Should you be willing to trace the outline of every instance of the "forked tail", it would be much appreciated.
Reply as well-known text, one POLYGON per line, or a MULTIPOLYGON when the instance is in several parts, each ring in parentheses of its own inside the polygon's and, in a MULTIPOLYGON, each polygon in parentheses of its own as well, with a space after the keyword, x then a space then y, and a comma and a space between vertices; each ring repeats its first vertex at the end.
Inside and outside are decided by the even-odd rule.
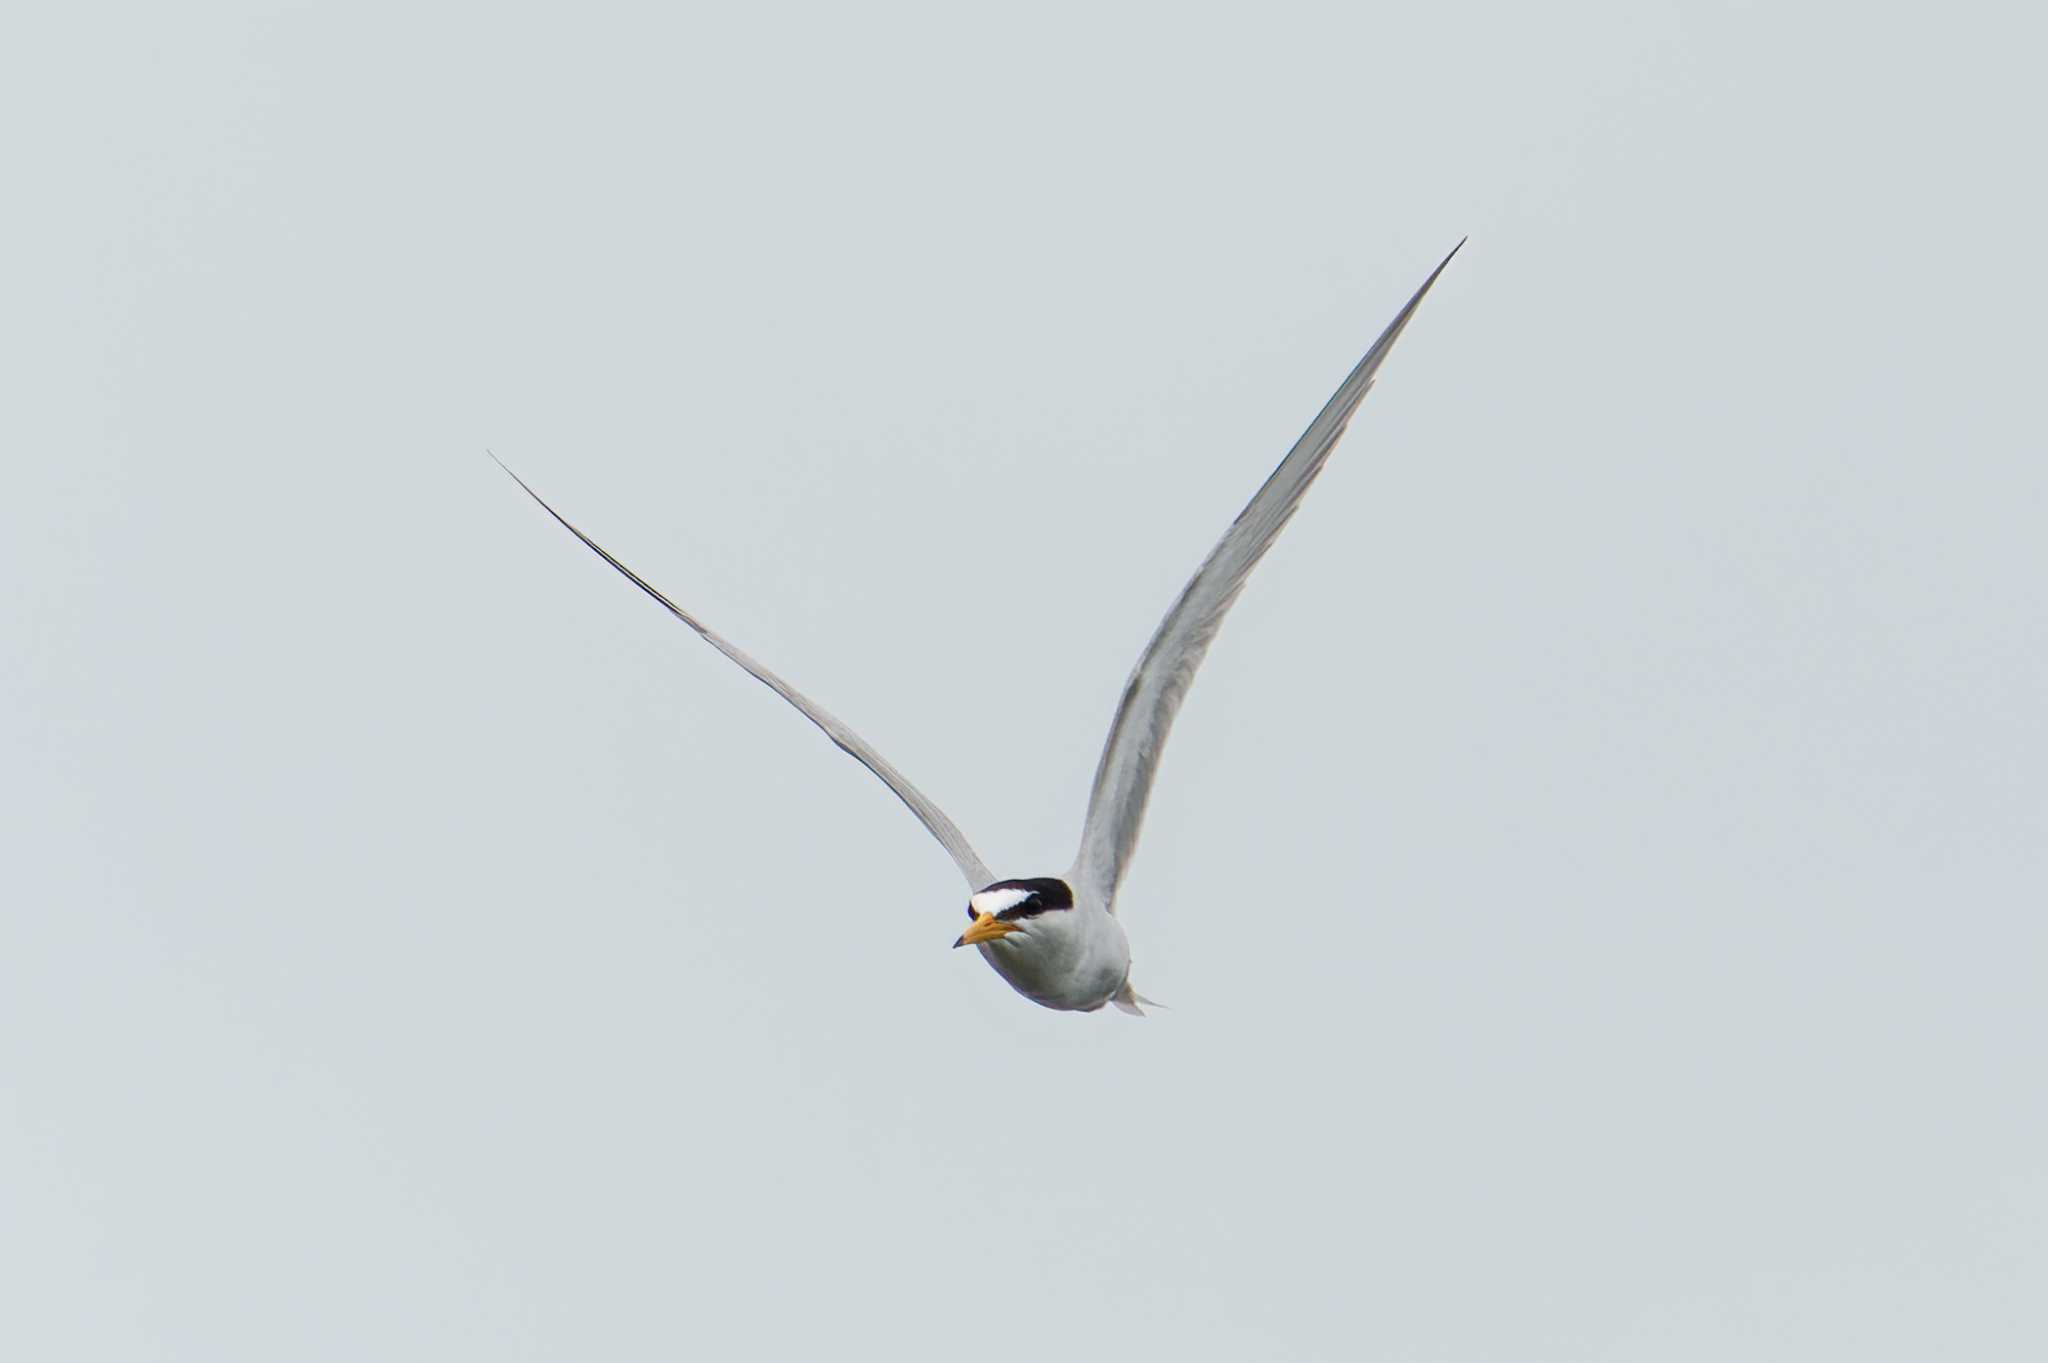
POLYGON ((1116 994, 1109 1001, 1120 1010, 1128 1014, 1141 1017, 1145 1015, 1140 1004, 1161 1009, 1164 1005, 1138 994, 1127 978, 1116 994))

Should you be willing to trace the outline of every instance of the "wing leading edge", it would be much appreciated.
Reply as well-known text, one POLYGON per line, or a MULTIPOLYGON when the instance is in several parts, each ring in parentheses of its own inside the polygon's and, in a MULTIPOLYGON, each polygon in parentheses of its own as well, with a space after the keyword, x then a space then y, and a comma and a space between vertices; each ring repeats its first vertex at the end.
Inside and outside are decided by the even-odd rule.
POLYGON ((872 772, 901 800, 951 856, 972 889, 979 889, 996 879, 956 825, 905 777, 849 727, 790 686, 777 675, 698 621, 561 515, 493 453, 492 458, 548 514, 597 555, 721 653, 780 696, 826 734, 832 742, 872 772))
POLYGON ((1344 381, 1205 559, 1154 633, 1128 681, 1097 768, 1072 879, 1111 906, 1137 841, 1161 754, 1174 719, 1197 670, 1228 611, 1253 570, 1295 512, 1373 382, 1376 371, 1445 267, 1463 246, 1462 240, 1426 279, 1344 381))

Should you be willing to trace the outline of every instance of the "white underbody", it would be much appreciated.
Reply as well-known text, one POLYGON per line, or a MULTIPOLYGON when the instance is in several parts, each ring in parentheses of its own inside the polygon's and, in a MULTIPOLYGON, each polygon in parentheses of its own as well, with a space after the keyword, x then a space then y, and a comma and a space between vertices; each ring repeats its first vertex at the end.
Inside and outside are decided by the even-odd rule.
POLYGON ((998 940, 979 944, 982 956, 1018 993, 1047 1008, 1070 1011, 1094 1011, 1113 1001, 1126 987, 1130 971, 1130 955, 1126 935, 1115 917, 1100 907, 1082 901, 1070 909, 1050 911, 1019 922, 1016 930, 998 940))

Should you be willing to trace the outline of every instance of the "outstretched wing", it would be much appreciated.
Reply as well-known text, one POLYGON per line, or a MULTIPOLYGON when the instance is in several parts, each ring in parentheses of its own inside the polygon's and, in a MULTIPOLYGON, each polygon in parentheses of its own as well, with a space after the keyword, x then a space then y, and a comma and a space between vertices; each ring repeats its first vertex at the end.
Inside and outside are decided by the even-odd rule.
POLYGON ((851 729, 758 662, 698 621, 553 509, 522 479, 493 455, 494 459, 546 512, 605 561, 710 644, 797 709, 838 746, 875 774, 912 812, 952 857, 972 889, 980 889, 995 879, 955 824, 905 777, 851 729))
POLYGON ((1136 844, 1163 746, 1194 675, 1223 620, 1251 572, 1283 528, 1324 465, 1384 359, 1437 278, 1459 248, 1453 248, 1376 341, 1210 553, 1158 627, 1130 677, 1098 765, 1073 876, 1079 884, 1110 906, 1136 844))

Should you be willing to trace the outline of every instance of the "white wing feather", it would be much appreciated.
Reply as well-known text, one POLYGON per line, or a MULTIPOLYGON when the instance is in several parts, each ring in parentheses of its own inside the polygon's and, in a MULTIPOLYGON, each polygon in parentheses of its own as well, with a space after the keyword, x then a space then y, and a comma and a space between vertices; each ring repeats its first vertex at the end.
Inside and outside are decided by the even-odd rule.
POLYGON ((952 857, 972 889, 980 889, 996 879, 955 824, 897 770, 856 733, 761 664, 702 624, 557 512, 501 460, 496 462, 552 517, 609 564, 725 656, 774 691, 824 732, 831 741, 869 769, 903 802, 952 857))
POLYGON ((1332 451, 1384 359, 1437 278, 1458 250, 1454 249, 1421 286, 1353 370, 1210 553, 1158 627, 1130 677, 1098 765, 1072 877, 1077 888, 1111 907, 1137 841, 1159 759, 1176 713, 1224 617, 1252 571, 1293 514, 1332 451))

